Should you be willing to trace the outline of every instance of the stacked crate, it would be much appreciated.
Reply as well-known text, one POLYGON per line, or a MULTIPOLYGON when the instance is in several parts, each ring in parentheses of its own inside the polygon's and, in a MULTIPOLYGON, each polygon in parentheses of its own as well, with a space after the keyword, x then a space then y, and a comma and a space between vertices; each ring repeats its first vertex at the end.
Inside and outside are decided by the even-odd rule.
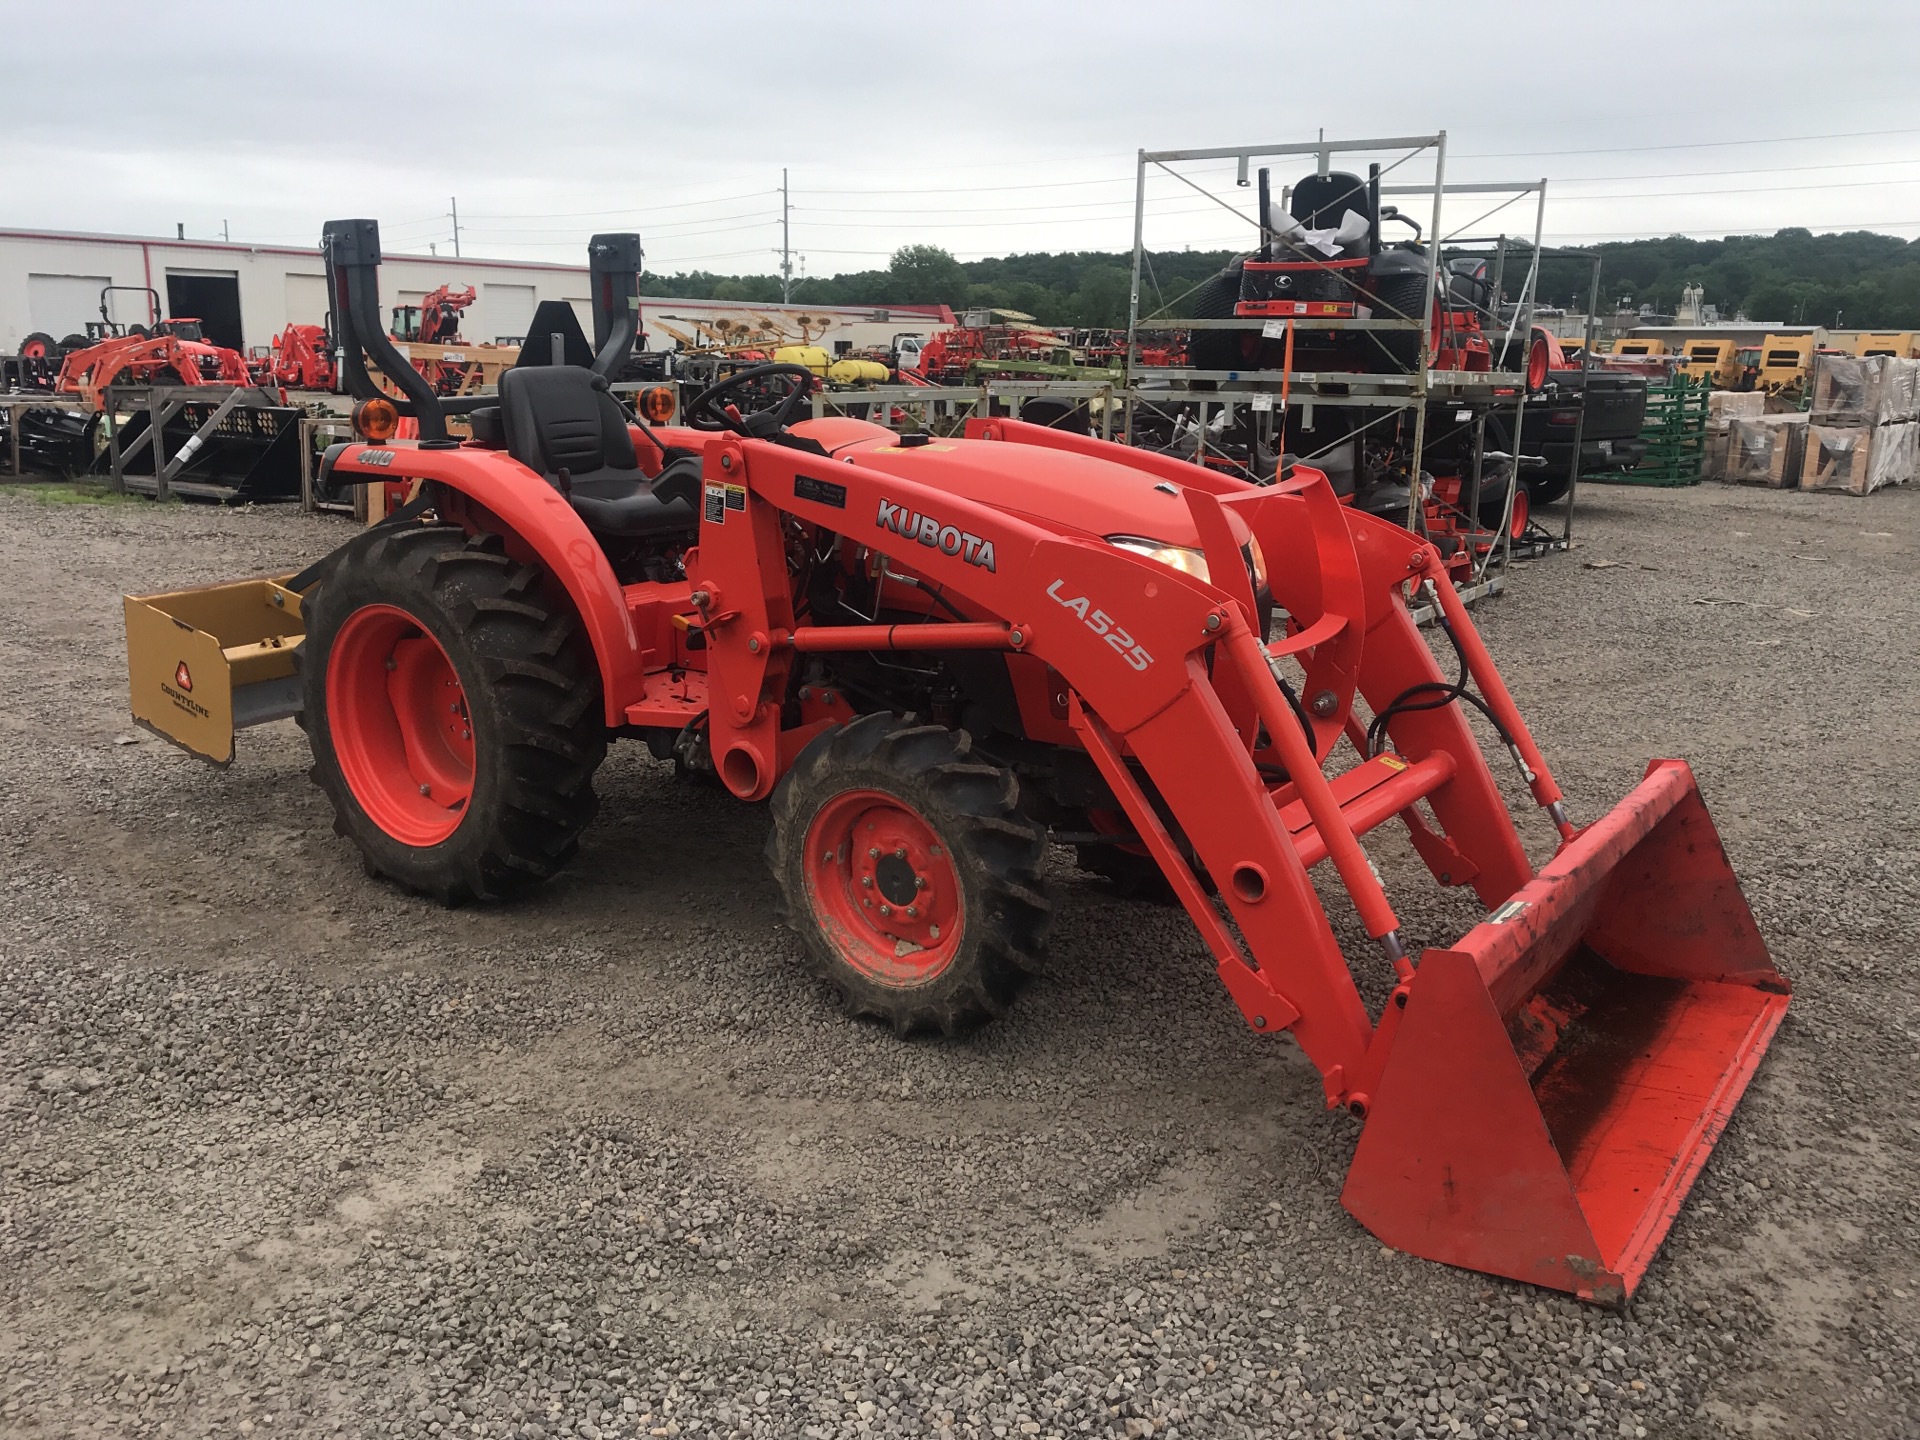
POLYGON ((1729 467, 1731 427, 1736 420, 1755 418, 1764 414, 1766 397, 1762 392, 1716 390, 1709 393, 1703 476, 1708 479, 1730 483, 1733 479, 1729 467))
POLYGON ((1913 480, 1920 453, 1920 361, 1890 357, 1821 356, 1816 360, 1812 405, 1802 467, 1801 488, 1839 491, 1859 495, 1913 480))
POLYGON ((1735 417, 1729 425, 1725 478, 1730 483, 1754 484, 1777 488, 1794 488, 1799 484, 1810 418, 1804 413, 1786 413, 1735 417))

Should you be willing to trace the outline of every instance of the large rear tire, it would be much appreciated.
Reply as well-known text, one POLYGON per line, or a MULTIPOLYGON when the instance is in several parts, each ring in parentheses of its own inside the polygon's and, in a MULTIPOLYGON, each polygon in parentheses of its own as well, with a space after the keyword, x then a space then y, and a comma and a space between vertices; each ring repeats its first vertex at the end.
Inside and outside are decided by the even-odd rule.
POLYGON ((1544 477, 1528 477, 1524 482, 1532 503, 1536 507, 1555 503, 1564 497, 1572 486, 1572 479, 1563 471, 1544 477))
MULTIPOLYGON (((1414 330, 1360 331, 1364 366, 1368 373, 1409 373, 1416 368, 1419 360, 1420 334, 1414 330)), ((1428 278, 1424 273, 1387 276, 1376 286, 1372 317, 1377 320, 1420 320, 1425 305, 1428 278)))
POLYGON ((374 530, 346 545, 306 603, 307 637, 297 653, 303 678, 303 715, 315 763, 309 773, 334 806, 336 831, 355 842, 368 870, 447 903, 509 897, 550 877, 571 859, 598 806, 591 780, 607 748, 598 668, 571 608, 552 600, 542 571, 508 557, 498 536, 469 536, 449 526, 409 526, 374 530))
POLYGON ((20 357, 38 359, 57 358, 61 352, 58 344, 53 337, 45 332, 30 332, 21 342, 17 353, 20 357))
POLYGON ((1011 772, 976 759, 966 733, 904 721, 880 712, 823 733, 804 748, 772 797, 773 825, 765 854, 785 899, 787 921, 803 940, 810 968, 839 992, 851 1013, 884 1019, 900 1034, 933 1028, 950 1035, 1005 1013, 1020 988, 1038 971, 1051 909, 1040 874, 1046 832, 1018 810, 1018 785, 1011 772))
MULTIPOLYGON (((1203 370, 1243 370, 1259 368, 1246 357, 1243 341, 1247 330, 1192 330, 1188 343, 1188 359, 1192 368, 1203 370)), ((1237 262, 1205 281, 1175 306, 1193 319, 1225 319, 1233 317, 1240 295, 1243 262, 1237 262)))

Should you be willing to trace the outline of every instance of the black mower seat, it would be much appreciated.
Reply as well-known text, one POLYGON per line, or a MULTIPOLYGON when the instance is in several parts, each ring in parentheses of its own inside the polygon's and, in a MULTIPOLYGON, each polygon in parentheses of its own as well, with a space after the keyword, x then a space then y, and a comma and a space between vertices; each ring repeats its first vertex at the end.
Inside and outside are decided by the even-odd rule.
POLYGON ((499 386, 501 417, 508 454, 559 488, 593 534, 610 538, 653 538, 691 532, 697 527, 700 459, 690 452, 673 453, 659 476, 649 478, 639 465, 624 416, 601 379, 588 370, 571 366, 515 366, 503 372, 499 386))

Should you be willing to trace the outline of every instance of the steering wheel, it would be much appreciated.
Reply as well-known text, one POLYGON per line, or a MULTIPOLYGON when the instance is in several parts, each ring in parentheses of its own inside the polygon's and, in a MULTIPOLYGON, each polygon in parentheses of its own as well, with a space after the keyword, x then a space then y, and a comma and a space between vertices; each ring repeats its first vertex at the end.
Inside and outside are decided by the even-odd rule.
POLYGON ((751 438, 766 438, 785 429, 791 417, 807 401, 816 377, 805 365, 770 362, 745 368, 701 391, 683 408, 683 423, 691 428, 707 431, 729 431, 751 438))

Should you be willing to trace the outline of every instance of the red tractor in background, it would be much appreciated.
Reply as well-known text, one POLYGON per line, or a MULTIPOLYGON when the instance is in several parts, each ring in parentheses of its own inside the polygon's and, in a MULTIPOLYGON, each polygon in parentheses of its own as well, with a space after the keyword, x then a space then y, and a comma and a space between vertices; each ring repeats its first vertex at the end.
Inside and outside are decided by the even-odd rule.
POLYGON ((1637 1285, 1789 1003, 1685 763, 1659 759, 1626 801, 1578 826, 1431 545, 1339 502, 1324 472, 1302 466, 1267 486, 1062 430, 978 417, 960 439, 903 436, 857 419, 800 419, 814 376, 804 366, 758 365, 692 398, 678 427, 643 424, 607 388, 633 341, 639 237, 595 236, 591 256, 597 357, 590 368, 523 359, 453 440, 442 401, 379 325, 376 225, 331 221, 323 240, 359 437, 326 454, 333 484, 413 483, 416 498, 299 575, 127 600, 133 704, 142 721, 226 759, 235 724, 297 714, 338 826, 373 872, 448 901, 523 893, 572 860, 598 806, 592 780, 611 740, 630 738, 770 815, 767 860, 809 964, 856 1011, 908 1030, 959 1031, 1002 1014, 1043 963, 1049 845, 1074 847, 1094 873, 1163 887, 1196 924, 1231 1000, 1259 1033, 1291 1032, 1319 1073, 1325 1100, 1362 1124, 1343 1203, 1394 1247, 1614 1303, 1637 1285), (1485 917, 1455 944, 1414 955, 1362 837, 1395 820, 1438 884, 1470 887, 1485 917), (1557 838, 1555 857, 1535 870, 1468 721, 1488 724, 1557 838), (1329 863, 1368 936, 1379 983, 1358 984, 1308 872, 1329 863), (1454 674, 1444 673, 1408 611, 1414 596, 1436 608, 1454 674), (420 438, 395 440, 400 409, 367 374, 368 355, 402 391, 420 438), (175 682, 191 659, 198 686, 185 704, 175 682), (204 632, 228 612, 232 636, 204 632))
POLYGON ((459 292, 443 284, 423 297, 419 305, 399 305, 392 308, 392 322, 389 332, 394 340, 427 344, 460 344, 459 325, 460 315, 476 300, 476 289, 470 286, 459 292))
POLYGON ((54 391, 82 397, 91 408, 101 409, 107 387, 150 384, 205 385, 246 385, 254 382, 247 361, 238 351, 206 341, 198 319, 182 317, 162 320, 157 292, 143 287, 107 286, 101 291, 100 322, 88 322, 90 344, 65 351, 54 391), (114 290, 134 290, 149 297, 151 324, 122 325, 110 319, 108 293, 114 290))

